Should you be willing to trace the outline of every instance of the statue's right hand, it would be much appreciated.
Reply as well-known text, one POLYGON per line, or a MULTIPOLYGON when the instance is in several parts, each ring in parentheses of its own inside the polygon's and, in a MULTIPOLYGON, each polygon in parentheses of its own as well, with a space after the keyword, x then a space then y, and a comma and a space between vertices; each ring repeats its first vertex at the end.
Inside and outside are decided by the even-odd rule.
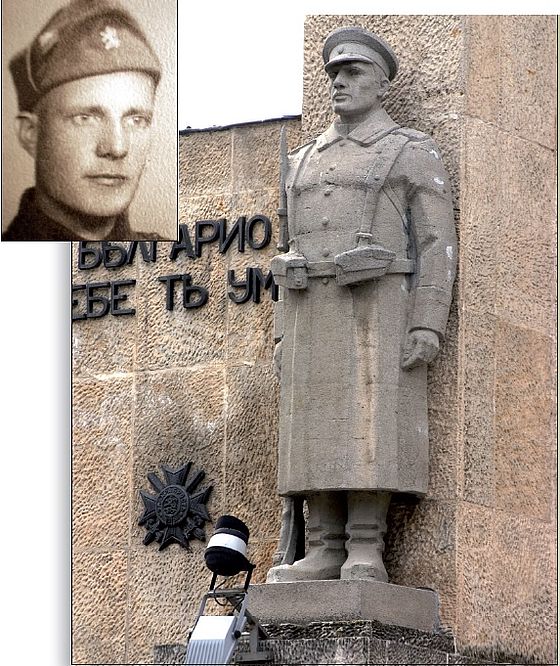
POLYGON ((282 347, 282 339, 276 345, 273 356, 274 372, 278 380, 280 380, 281 372, 282 347))

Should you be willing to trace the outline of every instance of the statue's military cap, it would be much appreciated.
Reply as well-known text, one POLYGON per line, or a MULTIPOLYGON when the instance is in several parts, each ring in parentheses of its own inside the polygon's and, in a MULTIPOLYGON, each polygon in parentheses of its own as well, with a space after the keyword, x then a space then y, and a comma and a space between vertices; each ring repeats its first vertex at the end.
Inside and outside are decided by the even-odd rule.
POLYGON ((125 71, 143 72, 151 76, 157 86, 161 75, 160 63, 141 28, 127 10, 113 0, 74 0, 56 12, 27 48, 17 54, 10 62, 10 68, 17 92, 19 111, 32 111, 41 97, 54 88, 64 83, 92 76, 125 71))
POLYGON ((395 54, 389 45, 383 38, 360 27, 349 26, 336 29, 328 35, 325 41, 323 51, 323 58, 327 72, 336 64, 352 61, 359 61, 379 65, 390 81, 394 78, 398 70, 398 62, 395 54))

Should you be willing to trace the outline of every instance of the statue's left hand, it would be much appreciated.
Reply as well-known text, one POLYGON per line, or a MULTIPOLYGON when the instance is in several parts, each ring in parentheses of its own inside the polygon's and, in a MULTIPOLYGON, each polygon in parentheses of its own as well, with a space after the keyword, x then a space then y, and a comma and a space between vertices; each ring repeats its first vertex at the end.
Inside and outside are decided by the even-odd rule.
POLYGON ((429 363, 435 358, 439 351, 439 340, 438 336, 434 331, 427 329, 417 329, 408 333, 407 339, 405 344, 401 367, 406 370, 411 369, 423 363, 429 363))

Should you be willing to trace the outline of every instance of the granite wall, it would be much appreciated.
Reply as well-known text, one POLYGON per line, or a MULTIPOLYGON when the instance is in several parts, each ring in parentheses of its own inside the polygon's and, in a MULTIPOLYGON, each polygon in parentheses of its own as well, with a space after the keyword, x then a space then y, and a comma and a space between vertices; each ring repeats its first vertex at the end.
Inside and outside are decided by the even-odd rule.
MULTIPOLYGON (((400 57, 401 69, 385 104, 397 122, 433 134, 451 177, 460 251, 460 265, 445 347, 428 374, 432 471, 428 496, 418 504, 397 500, 391 508, 386 559, 392 583, 435 588, 440 594, 442 624, 456 637, 457 652, 487 656, 487 660, 555 661, 556 584, 555 551, 555 177, 555 58, 556 22, 553 17, 317 16, 306 19, 303 121, 286 121, 291 148, 318 134, 331 122, 319 46, 332 28, 347 23, 363 25, 385 36, 400 57)), ((192 542, 192 553, 173 546, 161 552, 142 544, 140 489, 151 490, 145 476, 163 464, 177 467, 190 460, 208 474, 203 483, 216 486, 208 506, 214 519, 231 511, 251 525, 251 557, 258 562, 257 580, 263 580, 276 544, 280 508, 275 492, 278 387, 270 368, 272 353, 272 302, 267 290, 259 303, 234 304, 227 296, 226 270, 256 266, 265 271, 275 251, 276 238, 263 250, 218 252, 216 244, 204 245, 201 259, 168 261, 170 243, 158 243, 159 258, 152 265, 137 257, 130 266, 108 270, 74 271, 74 283, 133 278, 138 281, 130 298, 137 315, 75 322, 73 338, 73 626, 75 663, 154 663, 154 647, 183 643, 209 578, 202 559, 204 543, 192 542), (161 275, 185 272, 210 289, 209 303, 199 310, 166 310, 161 275)), ((269 215, 277 235, 279 121, 214 131, 187 133, 180 137, 180 220, 192 229, 195 220, 226 218, 232 225, 240 215, 269 215)))

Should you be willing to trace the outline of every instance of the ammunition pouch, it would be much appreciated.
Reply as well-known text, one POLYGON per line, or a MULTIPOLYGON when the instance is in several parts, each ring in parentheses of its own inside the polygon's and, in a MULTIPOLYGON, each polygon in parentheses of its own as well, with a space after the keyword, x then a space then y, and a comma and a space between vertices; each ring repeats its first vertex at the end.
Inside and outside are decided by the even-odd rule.
POLYGON ((304 256, 291 252, 278 255, 273 258, 271 262, 271 268, 276 284, 288 289, 306 289, 308 277, 307 272, 307 261, 304 256))
POLYGON ((341 286, 356 284, 378 278, 388 273, 414 273, 414 261, 407 259, 397 259, 394 252, 386 249, 379 245, 372 244, 358 247, 334 256, 335 276, 337 284, 341 286))

